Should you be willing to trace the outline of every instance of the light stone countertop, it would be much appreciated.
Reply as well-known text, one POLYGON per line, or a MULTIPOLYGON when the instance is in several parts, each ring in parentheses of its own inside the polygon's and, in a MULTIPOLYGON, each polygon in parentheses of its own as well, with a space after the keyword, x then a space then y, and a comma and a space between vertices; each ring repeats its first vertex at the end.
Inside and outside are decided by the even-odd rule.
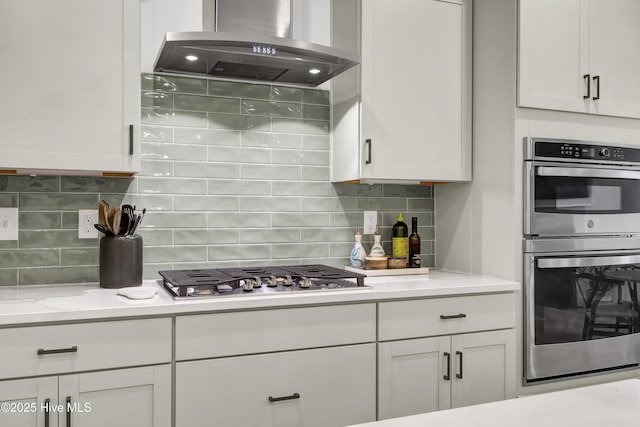
POLYGON ((638 425, 640 417, 640 378, 621 381, 560 391, 441 411, 362 424, 358 424, 357 427, 422 427, 427 426, 450 427, 470 426, 477 427, 568 427, 572 426, 589 427, 622 426, 638 425))
POLYGON ((373 289, 343 290, 301 293, 237 296, 180 300, 174 300, 158 281, 145 281, 142 286, 159 288, 157 295, 150 299, 136 300, 117 295, 117 289, 102 289, 96 283, 67 285, 35 285, 0 287, 0 326, 5 326, 53 322, 66 322, 96 319, 110 319, 122 317, 156 316, 205 312, 244 310, 279 307, 344 303, 373 302, 382 300, 505 292, 521 290, 519 283, 503 279, 436 270, 431 270, 427 275, 367 277, 364 282, 373 289))

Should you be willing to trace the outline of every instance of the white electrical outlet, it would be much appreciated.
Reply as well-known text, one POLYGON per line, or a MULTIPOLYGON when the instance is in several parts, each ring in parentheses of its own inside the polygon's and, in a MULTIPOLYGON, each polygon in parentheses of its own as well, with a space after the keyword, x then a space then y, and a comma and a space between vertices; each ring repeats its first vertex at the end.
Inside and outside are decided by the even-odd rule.
POLYGON ((0 208, 0 240, 18 240, 18 208, 0 208))
POLYGON ((374 234, 377 229, 377 211, 364 211, 364 230, 363 234, 374 234))
POLYGON ((98 223, 98 209, 92 209, 84 210, 82 209, 78 211, 78 239, 89 239, 98 238, 99 236, 98 230, 93 225, 98 223))

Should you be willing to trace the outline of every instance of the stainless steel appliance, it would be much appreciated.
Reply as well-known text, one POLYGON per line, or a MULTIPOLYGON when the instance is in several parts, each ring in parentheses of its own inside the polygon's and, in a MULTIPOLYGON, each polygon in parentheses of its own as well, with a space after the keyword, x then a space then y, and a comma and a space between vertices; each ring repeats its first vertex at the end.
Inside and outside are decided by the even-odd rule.
POLYGON ((640 148, 628 145, 617 145, 543 138, 526 138, 525 142, 524 189, 524 303, 525 323, 524 380, 528 383, 640 366, 640 308, 638 300, 638 285, 640 281, 640 148))
POLYGON ((302 265, 226 268, 214 269, 160 271, 165 289, 176 299, 205 298, 232 296, 265 295, 298 292, 322 292, 338 290, 352 290, 371 289, 364 284, 364 275, 324 265, 302 265))
POLYGON ((257 81, 271 83, 316 86, 359 64, 359 54, 291 38, 293 33, 292 18, 295 14, 291 0, 263 0, 258 2, 250 0, 203 0, 203 32, 171 32, 166 34, 153 70, 158 73, 205 76, 226 79, 257 81))

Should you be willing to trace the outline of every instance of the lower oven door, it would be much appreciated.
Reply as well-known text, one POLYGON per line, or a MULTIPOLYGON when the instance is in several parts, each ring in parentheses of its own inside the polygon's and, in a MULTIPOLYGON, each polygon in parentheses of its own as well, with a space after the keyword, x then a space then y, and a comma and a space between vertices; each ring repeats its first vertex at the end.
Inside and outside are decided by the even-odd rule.
POLYGON ((525 253, 525 381, 529 382, 559 378, 617 368, 637 366, 640 361, 640 308, 638 298, 638 286, 640 282, 640 251, 625 253, 586 252, 573 255, 548 253, 525 253))
POLYGON ((640 232, 640 170, 617 168, 611 166, 539 162, 525 162, 524 211, 524 234, 531 236, 581 236, 628 234, 640 232))

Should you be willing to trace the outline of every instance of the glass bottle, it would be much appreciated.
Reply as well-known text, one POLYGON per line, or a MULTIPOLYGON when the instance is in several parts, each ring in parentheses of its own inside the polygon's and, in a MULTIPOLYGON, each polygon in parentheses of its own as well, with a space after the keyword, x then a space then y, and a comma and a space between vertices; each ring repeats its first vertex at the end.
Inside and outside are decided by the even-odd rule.
POLYGON ((405 258, 408 263, 409 252, 408 226, 404 223, 402 213, 398 214, 397 221, 393 227, 392 232, 392 258, 405 258))
POLYGON ((420 237, 417 231, 417 217, 412 217, 412 231, 409 237, 409 268, 421 268, 421 256, 420 237))

